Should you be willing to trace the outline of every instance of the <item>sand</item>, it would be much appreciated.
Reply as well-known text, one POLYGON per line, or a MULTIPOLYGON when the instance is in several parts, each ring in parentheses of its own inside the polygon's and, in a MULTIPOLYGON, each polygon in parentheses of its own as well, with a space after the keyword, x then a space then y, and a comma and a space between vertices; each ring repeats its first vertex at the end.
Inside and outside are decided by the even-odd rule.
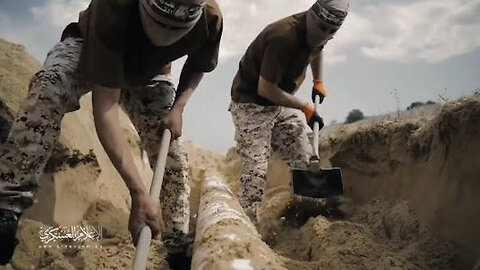
MULTIPOLYGON (((288 269, 316 270, 327 269, 472 269, 480 255, 480 200, 478 196, 480 173, 480 93, 471 97, 449 103, 442 107, 419 113, 409 113, 397 118, 390 116, 366 120, 352 124, 326 128, 322 131, 320 148, 323 164, 343 167, 346 189, 345 197, 338 201, 305 201, 291 195, 289 168, 275 157, 269 168, 266 196, 260 208, 260 233, 288 269)), ((92 120, 90 96, 86 95, 81 102, 82 109, 66 116, 62 124, 62 135, 42 180, 36 203, 24 216, 20 224, 18 235, 20 242, 11 265, 0 269, 130 269, 134 250, 127 229, 130 201, 127 190, 105 154, 96 136, 92 120), (39 229, 45 225, 68 225, 83 224, 103 227, 103 239, 99 248, 39 248, 39 229)), ((29 77, 40 65, 24 52, 23 47, 0 40, 0 91, 2 130, 3 134, 26 91, 29 77)), ((186 142, 190 166, 192 226, 193 232, 200 195, 199 188, 205 169, 213 168, 221 173, 234 192, 239 186, 240 161, 233 147, 226 156, 207 150, 192 142, 186 142)), ((122 113, 121 122, 135 155, 135 163, 141 169, 145 185, 149 185, 152 173, 144 155, 138 147, 138 136, 126 116, 122 113)), ((164 261, 165 251, 160 241, 154 240, 148 269, 169 269, 164 261)))
POLYGON ((472 96, 445 104, 437 115, 424 117, 419 116, 396 120, 381 120, 370 123, 359 123, 350 127, 345 127, 336 132, 323 134, 321 148, 334 149, 329 159, 336 165, 342 167, 350 198, 358 204, 362 204, 377 196, 383 196, 392 200, 406 200, 421 220, 435 231, 466 249, 464 255, 474 260, 480 256, 480 197, 476 195, 480 189, 480 99, 480 92, 472 96), (336 143, 328 143, 334 137, 336 143))
POLYGON ((461 269, 468 269, 461 259, 455 247, 439 236, 429 232, 428 228, 421 226, 418 219, 414 215, 406 202, 389 203, 385 200, 378 198, 360 209, 358 213, 348 220, 330 220, 322 216, 310 219, 302 228, 292 228, 286 229, 279 234, 273 247, 277 253, 295 260, 308 262, 310 269, 461 269))

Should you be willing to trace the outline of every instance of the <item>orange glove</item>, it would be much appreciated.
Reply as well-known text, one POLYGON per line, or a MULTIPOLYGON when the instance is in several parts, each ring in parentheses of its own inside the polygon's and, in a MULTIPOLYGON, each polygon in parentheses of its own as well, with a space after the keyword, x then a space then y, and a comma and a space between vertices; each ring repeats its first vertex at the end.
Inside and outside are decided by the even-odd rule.
POLYGON ((320 123, 319 124, 319 129, 322 129, 324 125, 324 121, 323 120, 320 116, 315 110, 313 105, 307 102, 306 102, 303 107, 302 110, 305 115, 307 123, 310 127, 311 128, 313 129, 313 124, 316 122, 320 123))
POLYGON ((318 94, 320 97, 320 104, 322 103, 327 94, 322 80, 314 80, 313 82, 314 84, 312 90, 312 101, 315 102, 315 98, 318 94))

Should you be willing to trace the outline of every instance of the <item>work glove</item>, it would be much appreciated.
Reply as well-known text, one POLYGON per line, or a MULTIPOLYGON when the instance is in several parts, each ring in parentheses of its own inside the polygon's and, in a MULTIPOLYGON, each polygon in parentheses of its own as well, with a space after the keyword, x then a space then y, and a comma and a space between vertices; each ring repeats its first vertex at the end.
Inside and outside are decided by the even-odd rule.
POLYGON ((315 122, 318 122, 319 124, 319 130, 321 130, 324 126, 324 122, 322 118, 315 110, 313 105, 307 102, 303 107, 302 110, 305 115, 307 123, 309 126, 309 127, 313 129, 313 126, 315 122))
POLYGON ((313 82, 314 84, 312 88, 312 102, 315 102, 315 98, 317 95, 320 96, 320 104, 322 103, 325 98, 327 94, 322 81, 320 80, 314 80, 313 82))

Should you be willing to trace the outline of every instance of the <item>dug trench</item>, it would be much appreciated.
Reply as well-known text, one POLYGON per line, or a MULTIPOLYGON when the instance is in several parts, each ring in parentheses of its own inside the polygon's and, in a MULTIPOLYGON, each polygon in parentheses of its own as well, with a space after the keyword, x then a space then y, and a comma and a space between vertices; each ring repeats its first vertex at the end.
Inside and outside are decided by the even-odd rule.
MULTIPOLYGON (((334 200, 316 202, 301 200, 292 196, 288 186, 290 170, 278 161, 271 168, 270 188, 261 211, 263 229, 259 230, 264 238, 278 254, 300 262, 307 269, 472 269, 479 258, 480 250, 480 199, 476 194, 480 187, 480 93, 473 96, 450 102, 432 112, 415 112, 396 117, 382 117, 328 128, 321 133, 320 151, 326 166, 334 165, 343 168, 345 191, 345 197, 334 200)), ((291 269, 298 269, 298 265, 291 262, 291 269)))

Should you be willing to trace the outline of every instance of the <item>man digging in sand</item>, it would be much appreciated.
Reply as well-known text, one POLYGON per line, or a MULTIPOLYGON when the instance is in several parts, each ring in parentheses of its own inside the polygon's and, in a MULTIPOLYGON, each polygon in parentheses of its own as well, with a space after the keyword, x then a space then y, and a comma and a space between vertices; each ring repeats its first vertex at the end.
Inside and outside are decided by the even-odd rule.
MULTIPOLYGON (((140 228, 145 224, 151 228, 154 235, 158 234, 159 228, 156 219, 158 209, 156 202, 150 199, 143 180, 133 162, 132 155, 118 121, 119 103, 124 108, 138 131, 143 148, 147 151, 151 166, 155 165, 162 129, 167 128, 171 130, 174 139, 180 138, 182 130, 182 112, 188 100, 202 79, 204 73, 212 71, 216 67, 223 26, 222 15, 215 0, 126 0, 120 1, 92 0, 88 9, 80 13, 79 22, 68 25, 62 35, 61 41, 48 53, 43 69, 34 75, 30 82, 29 93, 12 125, 8 138, 0 149, 0 263, 5 264, 10 261, 17 243, 15 235, 20 215, 32 204, 45 165, 60 134, 61 120, 66 113, 79 109, 79 99, 85 94, 92 90, 93 114, 98 136, 107 154, 129 188, 132 200, 129 229, 136 244, 140 228), (171 62, 185 55, 189 55, 183 67, 177 91, 170 79, 171 62)), ((177 139, 170 146, 164 183, 160 199, 165 227, 162 236, 163 242, 169 253, 169 262, 182 257, 190 241, 187 237, 189 222, 189 188, 186 153, 177 139)))
POLYGON ((305 77, 307 66, 310 64, 314 80, 312 94, 312 99, 318 94, 322 102, 326 95, 322 81, 322 50, 340 27, 348 13, 349 5, 346 0, 318 0, 308 11, 290 16, 267 26, 250 45, 240 62, 239 69, 234 80, 231 93, 232 99, 230 109, 236 130, 235 137, 240 154, 242 167, 241 176, 241 186, 238 194, 242 207, 253 222, 257 225, 257 207, 263 197, 267 170, 271 149, 277 152, 290 166, 298 168, 306 167, 312 154, 312 150, 302 121, 296 110, 302 110, 310 127, 317 121, 323 128, 323 120, 315 111, 313 105, 294 96, 305 77))

